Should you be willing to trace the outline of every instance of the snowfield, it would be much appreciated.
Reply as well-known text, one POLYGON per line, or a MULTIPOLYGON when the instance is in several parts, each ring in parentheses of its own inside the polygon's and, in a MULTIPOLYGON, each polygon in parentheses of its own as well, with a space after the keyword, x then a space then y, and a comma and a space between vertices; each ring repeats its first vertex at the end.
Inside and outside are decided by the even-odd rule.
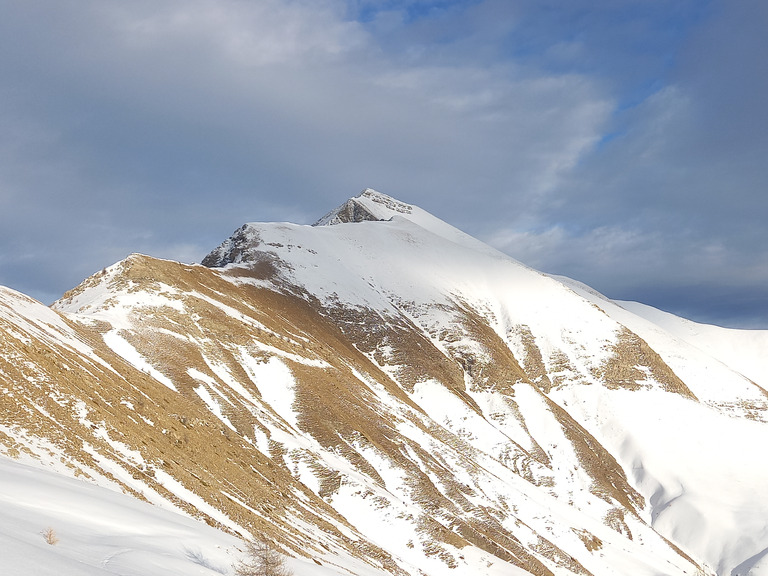
MULTIPOLYGON (((17 576, 213 576, 233 574, 233 565, 241 557, 242 541, 204 523, 100 486, 0 456, 0 573, 17 576), (48 542, 45 535, 50 529, 51 535, 48 542)), ((298 576, 348 576, 351 572, 343 568, 334 569, 297 558, 286 558, 286 565, 298 576)), ((355 573, 361 576, 382 576, 381 572, 354 566, 355 573)))
POLYGON ((125 575, 205 575, 228 574, 236 555, 238 540, 202 523, 97 485, 0 457, 0 553, 3 574, 69 576, 120 574, 125 575), (51 528, 59 542, 52 545, 46 542, 42 532, 51 528))

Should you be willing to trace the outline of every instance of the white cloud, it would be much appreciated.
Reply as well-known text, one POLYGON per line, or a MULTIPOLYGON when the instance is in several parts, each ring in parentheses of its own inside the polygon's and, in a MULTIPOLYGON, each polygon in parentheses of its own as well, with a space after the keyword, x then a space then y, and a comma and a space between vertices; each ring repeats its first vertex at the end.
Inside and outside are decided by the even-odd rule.
MULTIPOLYGON (((0 177, 0 183, 26 199, 0 216, 6 242, 21 242, 51 276, 44 280, 63 292, 81 279, 74 276, 112 263, 103 259, 139 250, 185 260, 209 240, 212 247, 244 220, 283 219, 300 212, 309 222, 367 185, 422 205, 464 228, 483 227, 493 218, 509 222, 521 218, 548 195, 597 140, 613 105, 589 78, 575 74, 547 74, 512 62, 446 58, 444 52, 424 49, 403 58, 402 51, 375 34, 375 29, 347 19, 347 2, 329 0, 220 0, 169 1, 165 2, 24 4, 7 6, 0 30, 0 72, 7 89, 0 94, 4 110, 13 110, 13 122, 22 133, 39 134, 19 149, 9 132, 0 135, 0 162, 16 167, 0 177), (61 268, 50 263, 69 259, 75 251, 83 266, 61 278, 61 268), (140 240, 135 230, 152 231, 140 240)), ((0 268, 0 283, 13 285, 30 270, 9 264, 0 268)), ((462 46, 471 52, 474 35, 462 46)))
POLYGON ((165 48, 169 45, 195 46, 194 53, 218 52, 233 63, 244 67, 301 62, 314 62, 336 57, 362 46, 366 42, 365 34, 357 23, 343 20, 344 3, 332 1, 297 1, 263 0, 252 2, 241 0, 191 0, 181 1, 124 4, 111 7, 110 21, 125 43, 132 48, 152 51, 165 48))

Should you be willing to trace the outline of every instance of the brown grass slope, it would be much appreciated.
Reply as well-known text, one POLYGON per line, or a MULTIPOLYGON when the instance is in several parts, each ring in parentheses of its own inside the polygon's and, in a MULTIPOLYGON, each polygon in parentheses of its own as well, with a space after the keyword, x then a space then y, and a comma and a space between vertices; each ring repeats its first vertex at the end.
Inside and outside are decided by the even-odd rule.
MULTIPOLYGON (((5 433, 0 433, 1 450, 11 456, 41 456, 34 439, 43 439, 46 452, 82 476, 106 476, 127 492, 142 499, 150 489, 189 513, 223 529, 239 531, 180 498, 157 481, 157 471, 165 472, 239 526, 252 533, 264 534, 294 553, 320 557, 333 550, 359 557, 398 573, 388 554, 360 536, 351 539, 338 530, 343 525, 346 533, 355 532, 330 506, 294 479, 286 469, 258 451, 244 437, 223 425, 178 378, 180 392, 176 393, 141 371, 134 368, 105 346, 97 329, 62 319, 109 366, 87 359, 64 346, 53 346, 50 341, 0 317, 0 417, 5 433), (312 538, 295 528, 298 520, 316 528, 312 538), (134 450, 140 457, 125 456, 134 450)), ((164 369, 195 363, 191 348, 167 345, 145 334, 148 358, 159 349, 157 367, 164 369)), ((160 315, 151 313, 148 322, 156 320, 160 315)), ((245 427, 247 416, 241 415, 240 424, 245 427)), ((137 345, 143 338, 135 335, 137 345)))

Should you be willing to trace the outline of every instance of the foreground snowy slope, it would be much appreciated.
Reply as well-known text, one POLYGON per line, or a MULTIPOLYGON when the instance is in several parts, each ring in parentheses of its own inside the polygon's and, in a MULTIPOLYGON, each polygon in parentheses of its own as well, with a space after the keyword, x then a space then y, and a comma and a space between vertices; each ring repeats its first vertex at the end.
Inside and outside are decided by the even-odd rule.
POLYGON ((119 574, 195 574, 206 575, 226 573, 235 559, 237 539, 196 521, 106 489, 28 466, 0 457, 0 553, 3 574, 73 576, 119 574), (51 527, 56 543, 47 544, 42 533, 51 527))
MULTIPOLYGON (((116 574, 127 576, 213 576, 232 573, 232 567, 242 556, 243 543, 239 539, 187 517, 152 506, 125 495, 42 469, 0 457, 0 554, 3 574, 46 576, 106 576, 116 574), (44 533, 52 531, 47 541, 44 533)), ((301 576, 339 576, 348 572, 319 566, 313 563, 292 558, 286 560, 287 566, 301 576)))
MULTIPOLYGON (((235 535, 265 534, 287 553, 362 575, 371 572, 436 576, 444 574, 767 574, 761 558, 768 547, 768 468, 757 455, 768 438, 766 392, 738 366, 576 283, 534 271, 417 208, 367 189, 311 226, 247 223, 196 267, 135 255, 91 277, 48 310, 16 293, 0 291, 0 385, 3 389, 0 450, 11 455, 27 454, 166 507, 181 509, 235 535)), ((755 358, 764 350, 754 339, 755 358)))

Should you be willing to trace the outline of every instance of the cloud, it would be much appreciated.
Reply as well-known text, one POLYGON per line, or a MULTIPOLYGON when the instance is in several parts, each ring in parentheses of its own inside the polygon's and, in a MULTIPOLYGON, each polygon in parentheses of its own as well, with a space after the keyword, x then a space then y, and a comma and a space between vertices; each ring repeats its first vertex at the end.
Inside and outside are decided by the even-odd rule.
POLYGON ((344 20, 343 4, 331 1, 299 1, 264 0, 257 3, 238 0, 192 0, 187 2, 175 1, 161 3, 151 2, 110 7, 108 17, 126 47, 155 54, 171 47, 187 50, 203 58, 219 57, 236 65, 251 68, 275 64, 316 63, 340 57, 364 44, 365 39, 358 23, 344 20))
POLYGON ((635 106, 617 112, 611 130, 613 134, 560 180, 563 184, 530 215, 530 228, 510 237, 499 231, 493 241, 537 267, 576 277, 613 297, 642 300, 684 315, 731 324, 751 325, 768 322, 768 299, 764 296, 768 275, 768 228, 768 200, 763 192, 768 178, 768 113, 764 105, 768 92, 762 57, 768 50, 768 42, 759 24, 767 16, 766 6, 755 2, 714 4, 710 16, 693 29, 682 47, 666 83, 635 106))
POLYGON ((309 223, 367 185, 417 204, 542 270, 574 276, 611 296, 639 299, 678 312, 686 290, 702 295, 694 315, 706 316, 704 294, 714 295, 720 318, 744 319, 745 302, 757 303, 768 313, 757 292, 768 280, 765 184, 768 180, 768 112, 765 106, 768 80, 763 72, 765 6, 755 1, 724 3, 581 0, 574 2, 479 0, 475 1, 213 0, 113 3, 92 1, 0 2, 0 166, 0 282, 44 298, 62 293, 89 274, 134 251, 183 260, 199 259, 245 220, 288 220, 309 223))
MULTIPOLYGON (((449 59, 426 51, 406 59, 366 24, 350 19, 346 2, 261 1, 122 3, 79 2, 6 4, 0 31, 3 123, 14 128, 0 139, 0 161, 13 167, 0 177, 5 202, 13 205, 0 217, 7 256, 0 268, 0 281, 33 293, 38 282, 48 294, 71 287, 86 275, 133 251, 176 257, 202 256, 245 220, 293 219, 309 222, 368 185, 436 210, 444 218, 465 227, 482 226, 498 207, 515 213, 553 185, 597 139, 611 106, 586 77, 575 74, 544 74, 502 60, 491 64, 473 58, 449 59)), ((417 23, 401 22, 401 31, 413 30, 417 23)))

